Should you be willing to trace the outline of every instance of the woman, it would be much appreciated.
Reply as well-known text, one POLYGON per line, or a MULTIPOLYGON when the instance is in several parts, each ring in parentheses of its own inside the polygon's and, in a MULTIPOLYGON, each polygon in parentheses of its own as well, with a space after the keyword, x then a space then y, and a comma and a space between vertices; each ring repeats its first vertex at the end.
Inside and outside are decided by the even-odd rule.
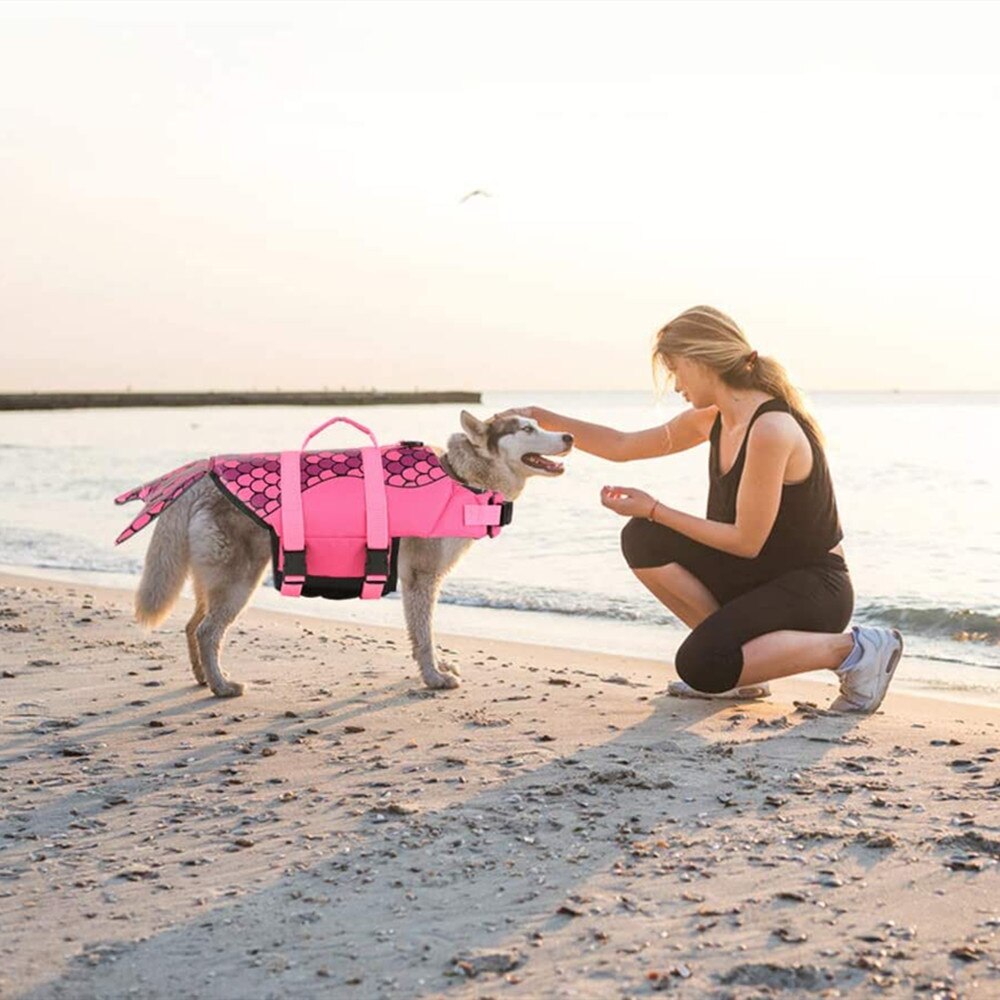
POLYGON ((902 636, 894 629, 855 627, 844 633, 853 609, 853 591, 841 544, 842 532, 820 432, 780 364, 753 351, 736 322, 714 308, 700 305, 686 311, 659 330, 653 354, 654 372, 666 374, 692 406, 665 425, 629 433, 569 418, 535 406, 507 412, 534 418, 544 430, 571 432, 579 449, 618 462, 678 453, 708 441, 710 487, 706 520, 681 512, 642 491, 624 486, 604 486, 601 504, 630 519, 621 533, 622 551, 632 571, 654 596, 693 630, 675 654, 681 689, 719 696, 768 693, 767 681, 819 669, 831 669, 839 676, 840 694, 831 707, 835 710, 872 713, 880 706, 902 652, 902 636))

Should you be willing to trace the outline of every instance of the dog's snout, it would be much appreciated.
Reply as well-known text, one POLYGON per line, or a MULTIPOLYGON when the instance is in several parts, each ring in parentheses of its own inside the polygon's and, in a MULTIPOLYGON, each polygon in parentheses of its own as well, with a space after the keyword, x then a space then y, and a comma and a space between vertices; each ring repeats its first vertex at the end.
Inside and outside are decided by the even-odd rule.
POLYGON ((573 435, 565 432, 562 436, 563 442, 569 447, 573 445, 574 440, 573 435))

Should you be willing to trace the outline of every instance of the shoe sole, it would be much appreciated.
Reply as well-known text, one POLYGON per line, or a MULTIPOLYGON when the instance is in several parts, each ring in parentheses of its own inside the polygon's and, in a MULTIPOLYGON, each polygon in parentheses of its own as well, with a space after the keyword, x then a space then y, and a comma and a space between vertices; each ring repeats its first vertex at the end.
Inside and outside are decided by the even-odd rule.
POLYGON ((673 697, 689 698, 705 700, 723 700, 744 701, 759 700, 770 696, 770 689, 763 685, 745 685, 726 692, 716 693, 701 692, 688 686, 686 689, 673 687, 673 681, 668 688, 668 694, 673 697))
POLYGON ((903 652, 903 638, 899 630, 893 629, 892 633, 898 644, 882 674, 883 681, 880 685, 880 689, 875 703, 865 709, 865 714, 872 714, 878 710, 885 696, 903 652))

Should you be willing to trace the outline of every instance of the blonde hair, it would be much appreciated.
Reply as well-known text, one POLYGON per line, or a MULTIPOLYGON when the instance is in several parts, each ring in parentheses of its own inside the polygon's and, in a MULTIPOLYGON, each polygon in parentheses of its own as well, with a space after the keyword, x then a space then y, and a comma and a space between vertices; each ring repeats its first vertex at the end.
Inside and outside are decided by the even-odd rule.
POLYGON ((654 382, 661 392, 672 377, 668 365, 668 357, 684 357, 701 363, 714 370, 725 384, 738 389, 755 389, 785 401, 821 443, 824 439, 818 424, 808 410, 802 393, 792 384, 784 367, 775 358, 760 356, 752 349, 744 333, 733 319, 715 308, 703 305, 688 309, 662 327, 656 334, 652 358, 654 382))

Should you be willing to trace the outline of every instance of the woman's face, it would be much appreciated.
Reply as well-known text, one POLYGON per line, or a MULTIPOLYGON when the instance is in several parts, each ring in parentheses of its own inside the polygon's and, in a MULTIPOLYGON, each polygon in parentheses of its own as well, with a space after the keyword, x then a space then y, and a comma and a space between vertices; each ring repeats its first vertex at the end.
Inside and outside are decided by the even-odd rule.
POLYGON ((711 373, 707 366, 697 361, 684 357, 666 357, 667 367, 673 377, 675 390, 697 409, 714 403, 714 388, 710 380, 711 373))

